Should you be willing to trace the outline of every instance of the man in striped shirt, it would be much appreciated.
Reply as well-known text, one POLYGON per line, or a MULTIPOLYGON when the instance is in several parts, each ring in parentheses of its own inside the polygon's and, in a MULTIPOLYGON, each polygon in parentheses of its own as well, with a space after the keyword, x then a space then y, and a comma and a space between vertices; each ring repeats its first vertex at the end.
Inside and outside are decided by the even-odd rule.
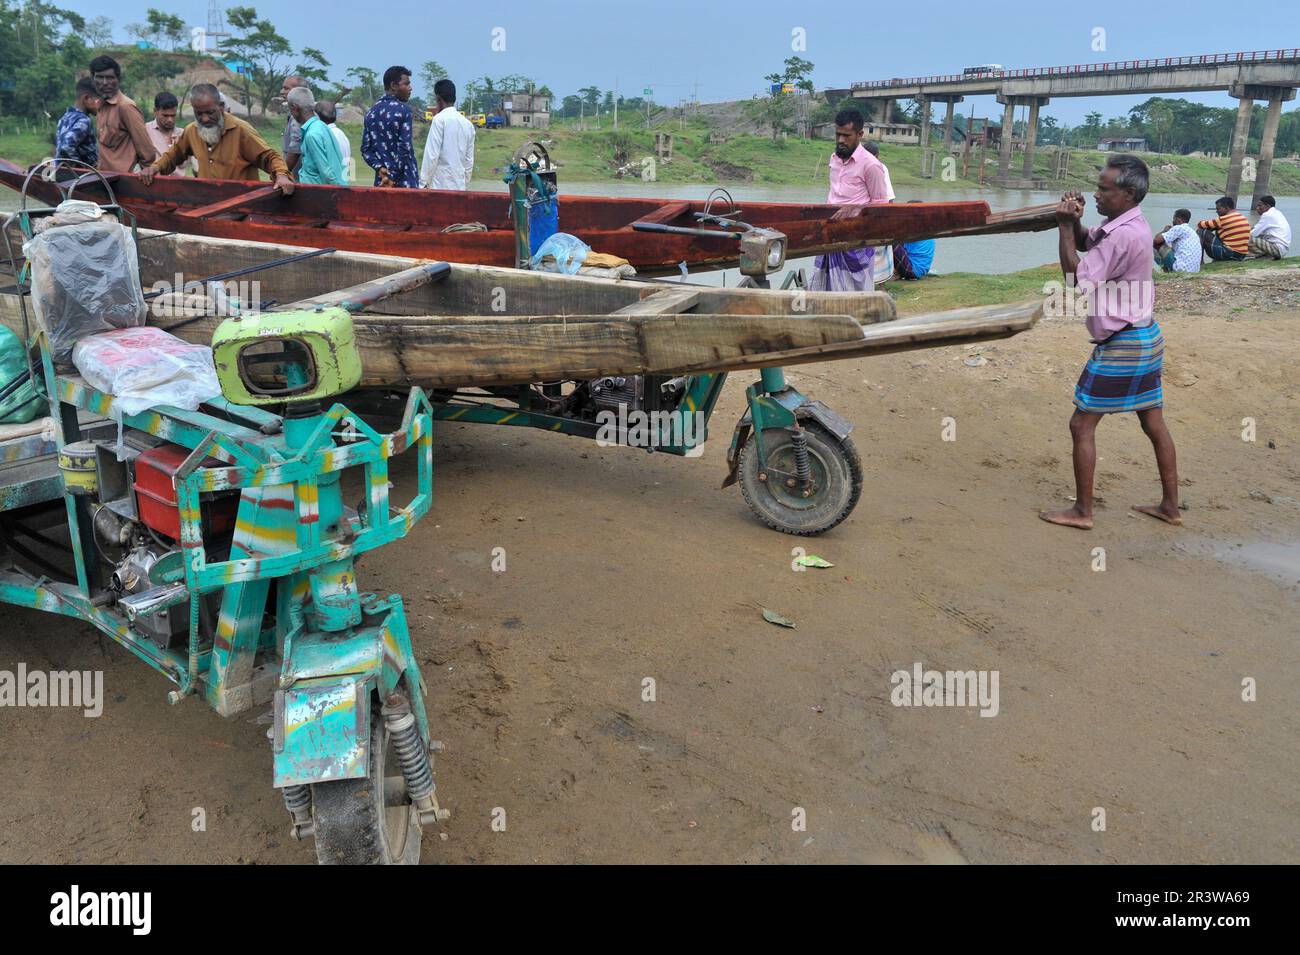
POLYGON ((1235 199, 1224 195, 1214 203, 1218 218, 1198 221, 1197 230, 1206 254, 1214 261, 1241 261, 1247 256, 1251 228, 1248 221, 1240 212, 1235 211, 1235 199))

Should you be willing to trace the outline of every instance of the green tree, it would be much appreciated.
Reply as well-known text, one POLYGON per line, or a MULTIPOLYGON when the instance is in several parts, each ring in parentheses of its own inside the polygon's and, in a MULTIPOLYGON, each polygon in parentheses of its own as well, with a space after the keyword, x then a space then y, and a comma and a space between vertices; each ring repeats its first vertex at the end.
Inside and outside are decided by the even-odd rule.
POLYGON ((272 23, 259 17, 254 7, 229 7, 226 12, 227 25, 240 33, 226 41, 225 48, 247 64, 244 79, 245 102, 251 104, 254 99, 253 91, 256 87, 256 98, 264 116, 269 114, 270 103, 279 93, 284 80, 289 75, 288 62, 293 50, 287 39, 280 35, 272 23))
POLYGON ((314 48, 304 47, 299 52, 300 62, 293 67, 293 74, 303 77, 308 83, 314 94, 319 97, 324 91, 329 81, 327 72, 330 64, 321 51, 314 48))
POLYGON ((345 75, 355 80, 355 92, 362 100, 361 105, 369 106, 375 102, 381 94, 379 89, 380 83, 379 76, 375 70, 367 67, 351 67, 346 71, 345 75))
POLYGON ((109 17, 99 16, 87 21, 84 32, 85 43, 88 48, 92 50, 105 48, 112 44, 113 36, 113 22, 109 17))
POLYGON ((581 120, 588 115, 597 115, 599 111, 599 104, 601 92, 595 85, 582 88, 577 91, 578 107, 577 114, 581 120))
POLYGON ((82 15, 36 0, 31 0, 20 7, 9 0, 0 0, 0 112, 36 119, 54 119, 71 104, 77 71, 85 69, 90 57, 83 38, 86 22, 82 15))
POLYGON ((165 41, 169 44, 169 48, 174 51, 187 39, 188 33, 183 17, 151 8, 147 10, 146 17, 155 45, 160 46, 165 41))
POLYGON ((448 77, 448 73, 442 65, 435 61, 430 60, 423 63, 419 70, 418 77, 421 84, 421 89, 431 102, 433 99, 433 88, 437 81, 448 77))
POLYGON ((810 76, 815 64, 794 55, 785 60, 781 71, 768 74, 763 78, 770 84, 766 96, 756 96, 741 107, 746 118, 758 125, 768 127, 774 141, 779 140, 782 134, 793 131, 796 122, 805 136, 809 134, 811 102, 814 89, 810 76), (783 84, 791 84, 805 95, 796 99, 780 91, 783 84))

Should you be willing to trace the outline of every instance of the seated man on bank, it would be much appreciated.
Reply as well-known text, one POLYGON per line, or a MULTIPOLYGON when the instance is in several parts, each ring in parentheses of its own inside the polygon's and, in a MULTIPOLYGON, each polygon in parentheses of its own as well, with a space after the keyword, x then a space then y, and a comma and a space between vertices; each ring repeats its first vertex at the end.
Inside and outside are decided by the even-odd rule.
POLYGON ((1255 226, 1251 231, 1248 246, 1250 252, 1255 255, 1280 260, 1288 254, 1292 236, 1291 228, 1287 219, 1276 207, 1276 199, 1270 195, 1264 195, 1255 203, 1254 210, 1259 217, 1255 226))
POLYGON ((1197 234, 1190 225, 1191 212, 1187 209, 1177 209, 1174 214, 1172 224, 1153 237, 1155 259, 1165 272, 1183 272, 1194 273, 1200 271, 1203 249, 1197 234))
POLYGON ((919 280, 930 272, 934 260, 936 242, 933 238, 897 244, 893 245, 894 276, 907 280, 919 280))
POLYGON ((198 84, 191 89, 190 99, 196 120, 183 130, 181 136, 166 152, 140 171, 140 179, 149 186, 156 176, 168 174, 193 156, 198 162, 198 178, 259 181, 261 171, 272 176, 274 187, 285 195, 291 195, 295 186, 283 157, 267 144, 251 125, 222 109, 219 91, 212 84, 198 84))
POLYGON ((1198 221, 1197 228, 1203 249, 1213 261, 1241 261, 1247 256, 1250 227, 1245 217, 1235 209, 1235 199, 1224 195, 1214 203, 1218 218, 1198 221))

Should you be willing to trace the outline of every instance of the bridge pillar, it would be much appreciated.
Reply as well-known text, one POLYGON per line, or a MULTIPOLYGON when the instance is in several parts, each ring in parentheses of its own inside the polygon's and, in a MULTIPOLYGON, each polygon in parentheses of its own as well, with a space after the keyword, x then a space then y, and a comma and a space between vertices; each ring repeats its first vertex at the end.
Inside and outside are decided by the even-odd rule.
POLYGON ((963 96, 944 96, 946 103, 946 114, 944 126, 944 138, 946 151, 950 153, 953 141, 954 115, 955 104, 964 100, 963 96))
POLYGON ((1253 189, 1252 208, 1259 197, 1269 193, 1269 183, 1273 161, 1277 134, 1283 101, 1294 99, 1297 93, 1294 89, 1274 88, 1269 91, 1267 111, 1262 134, 1258 167, 1253 189))
POLYGON ((998 97, 1005 100, 1004 114, 1001 132, 998 179, 1004 181, 1009 177, 1012 151, 1014 112, 1016 101, 1013 97, 998 97))
POLYGON ((1240 189, 1244 159, 1248 140, 1254 101, 1253 96, 1241 95, 1237 117, 1230 147, 1230 157, 1225 194, 1235 200, 1240 189))
POLYGON ((931 104, 929 99, 926 95, 922 94, 916 98, 920 113, 920 138, 919 145, 923 151, 929 148, 931 117, 931 104))
POLYGON ((1045 105, 1050 101, 1046 98, 1034 97, 1029 100, 1029 111, 1025 141, 1025 152, 1023 164, 1023 177, 1028 180, 1033 178, 1033 162, 1039 118, 1039 112, 1040 106, 1045 105))

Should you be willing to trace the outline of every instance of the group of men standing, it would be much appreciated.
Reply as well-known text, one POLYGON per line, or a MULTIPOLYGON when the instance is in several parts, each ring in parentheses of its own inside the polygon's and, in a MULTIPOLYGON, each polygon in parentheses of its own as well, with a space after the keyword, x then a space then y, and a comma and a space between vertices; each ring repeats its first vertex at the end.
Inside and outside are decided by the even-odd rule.
MULTIPOLYGON (((182 129, 176 125, 180 104, 175 95, 163 91, 154 98, 154 118, 147 124, 138 105, 121 90, 121 66, 110 56, 99 56, 90 62, 90 75, 77 81, 74 103, 60 119, 55 133, 57 159, 70 160, 108 172, 129 172, 137 168, 146 185, 161 175, 257 181, 265 171, 279 190, 290 195, 296 183, 348 185, 352 179, 351 145, 338 124, 335 104, 316 100, 306 80, 296 75, 285 78, 280 94, 289 110, 279 152, 272 148, 251 124, 231 114, 219 89, 203 82, 191 87, 189 98, 196 121, 182 129)), ((467 190, 472 176, 474 159, 474 126, 455 108, 456 87, 446 78, 435 84, 435 115, 429 131, 422 165, 417 168, 413 144, 414 118, 407 102, 411 96, 410 70, 396 65, 384 74, 385 93, 366 115, 361 151, 365 161, 375 169, 374 185, 467 190)), ((55 174, 74 177, 84 171, 70 163, 55 174)))
POLYGON ((402 66, 391 66, 383 76, 385 93, 365 115, 361 148, 363 160, 375 170, 374 186, 467 190, 473 173, 475 133, 473 124, 455 107, 457 92, 454 82, 445 78, 435 82, 433 116, 426 141, 422 163, 417 167, 413 143, 414 117, 408 103, 412 91, 410 70, 402 66))

